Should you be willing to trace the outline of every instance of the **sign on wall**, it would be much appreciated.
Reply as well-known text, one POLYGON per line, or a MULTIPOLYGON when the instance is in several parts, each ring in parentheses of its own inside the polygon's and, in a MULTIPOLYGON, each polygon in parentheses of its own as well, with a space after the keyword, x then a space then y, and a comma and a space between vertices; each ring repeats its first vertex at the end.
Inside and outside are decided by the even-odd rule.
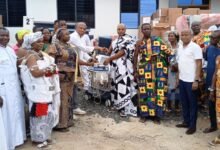
POLYGON ((32 30, 34 26, 34 18, 33 17, 23 16, 23 28, 27 29, 32 30))

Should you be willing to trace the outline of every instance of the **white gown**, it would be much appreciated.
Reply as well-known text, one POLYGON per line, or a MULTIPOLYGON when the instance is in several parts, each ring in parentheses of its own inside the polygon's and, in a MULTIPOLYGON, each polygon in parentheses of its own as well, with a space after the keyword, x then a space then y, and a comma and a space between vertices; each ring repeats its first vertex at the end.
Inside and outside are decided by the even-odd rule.
POLYGON ((6 48, 0 46, 0 95, 3 99, 3 103, 2 112, 3 116, 4 130, 6 134, 7 139, 6 139, 8 146, 8 150, 13 150, 17 146, 23 144, 26 139, 25 127, 24 106, 24 100, 21 94, 20 84, 17 72, 16 61, 17 63, 17 58, 14 52, 10 47, 6 47, 6 48))
POLYGON ((7 149, 6 134, 4 129, 5 129, 3 121, 3 117, 2 110, 0 107, 0 138, 1 136, 0 145, 0 150, 7 150, 7 149))

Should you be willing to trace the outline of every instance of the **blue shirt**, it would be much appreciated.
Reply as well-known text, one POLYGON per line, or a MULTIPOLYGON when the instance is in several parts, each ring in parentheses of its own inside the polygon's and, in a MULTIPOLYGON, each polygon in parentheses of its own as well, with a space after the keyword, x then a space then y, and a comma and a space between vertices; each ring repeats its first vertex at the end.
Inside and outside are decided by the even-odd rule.
POLYGON ((206 85, 207 88, 211 86, 212 82, 213 75, 215 71, 216 63, 216 58, 219 54, 220 56, 220 50, 219 48, 212 45, 211 45, 207 48, 205 56, 205 60, 208 62, 207 67, 206 85))

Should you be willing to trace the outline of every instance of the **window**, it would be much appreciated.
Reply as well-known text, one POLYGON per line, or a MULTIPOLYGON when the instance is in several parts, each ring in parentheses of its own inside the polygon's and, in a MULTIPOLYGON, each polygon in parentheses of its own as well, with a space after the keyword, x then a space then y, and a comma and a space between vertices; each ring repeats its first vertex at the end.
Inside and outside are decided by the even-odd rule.
POLYGON ((126 28, 134 29, 138 28, 138 27, 140 23, 140 18, 143 16, 151 16, 153 12, 155 12, 158 5, 157 0, 121 0, 121 13, 120 15, 121 19, 121 23, 123 23, 128 27, 126 28))
POLYGON ((19 26, 23 26, 23 16, 26 16, 26 1, 24 0, 16 0, 18 1, 12 0, 1 0, 0 3, 0 14, 4 15, 3 16, 3 25, 6 26, 12 26, 14 27, 19 26))
POLYGON ((137 28, 139 20, 139 0, 121 0, 121 23, 124 23, 127 27, 128 28, 137 28))
POLYGON ((95 21, 94 10, 95 6, 94 0, 59 0, 57 1, 58 11, 58 19, 63 19, 70 22, 77 22, 82 21, 86 22, 87 26, 91 28, 92 26, 92 29, 95 25, 95 21))

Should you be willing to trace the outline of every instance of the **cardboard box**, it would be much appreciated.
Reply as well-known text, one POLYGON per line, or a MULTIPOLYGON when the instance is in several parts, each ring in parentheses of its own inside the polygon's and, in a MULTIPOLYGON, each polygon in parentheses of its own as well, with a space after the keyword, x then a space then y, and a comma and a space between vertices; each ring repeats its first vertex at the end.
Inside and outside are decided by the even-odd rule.
POLYGON ((199 13, 197 14, 210 14, 211 12, 211 10, 199 10, 199 13))
POLYGON ((151 20, 153 20, 157 18, 159 18, 159 11, 157 11, 153 13, 151 17, 151 20))
POLYGON ((184 15, 198 15, 200 10, 199 8, 186 8, 188 9, 184 9, 183 12, 184 15))
POLYGON ((169 8, 168 17, 169 15, 169 22, 168 20, 169 25, 174 26, 176 25, 176 21, 178 17, 182 16, 182 8, 169 8))
POLYGON ((151 35, 154 36, 159 36, 160 38, 161 34, 161 30, 158 28, 152 28, 152 30, 151 35))
POLYGON ((155 26, 155 27, 160 28, 166 28, 170 26, 168 23, 157 23, 155 26))
POLYGON ((159 18, 159 22, 162 23, 168 23, 169 21, 169 20, 168 16, 162 16, 159 18))
POLYGON ((164 16, 168 16, 168 14, 169 8, 162 8, 160 9, 159 10, 159 17, 164 16))
POLYGON ((158 36, 163 38, 165 33, 168 31, 170 31, 170 27, 167 23, 167 25, 164 24, 166 26, 162 26, 164 25, 162 24, 160 24, 152 28, 152 35, 154 36, 158 36))

